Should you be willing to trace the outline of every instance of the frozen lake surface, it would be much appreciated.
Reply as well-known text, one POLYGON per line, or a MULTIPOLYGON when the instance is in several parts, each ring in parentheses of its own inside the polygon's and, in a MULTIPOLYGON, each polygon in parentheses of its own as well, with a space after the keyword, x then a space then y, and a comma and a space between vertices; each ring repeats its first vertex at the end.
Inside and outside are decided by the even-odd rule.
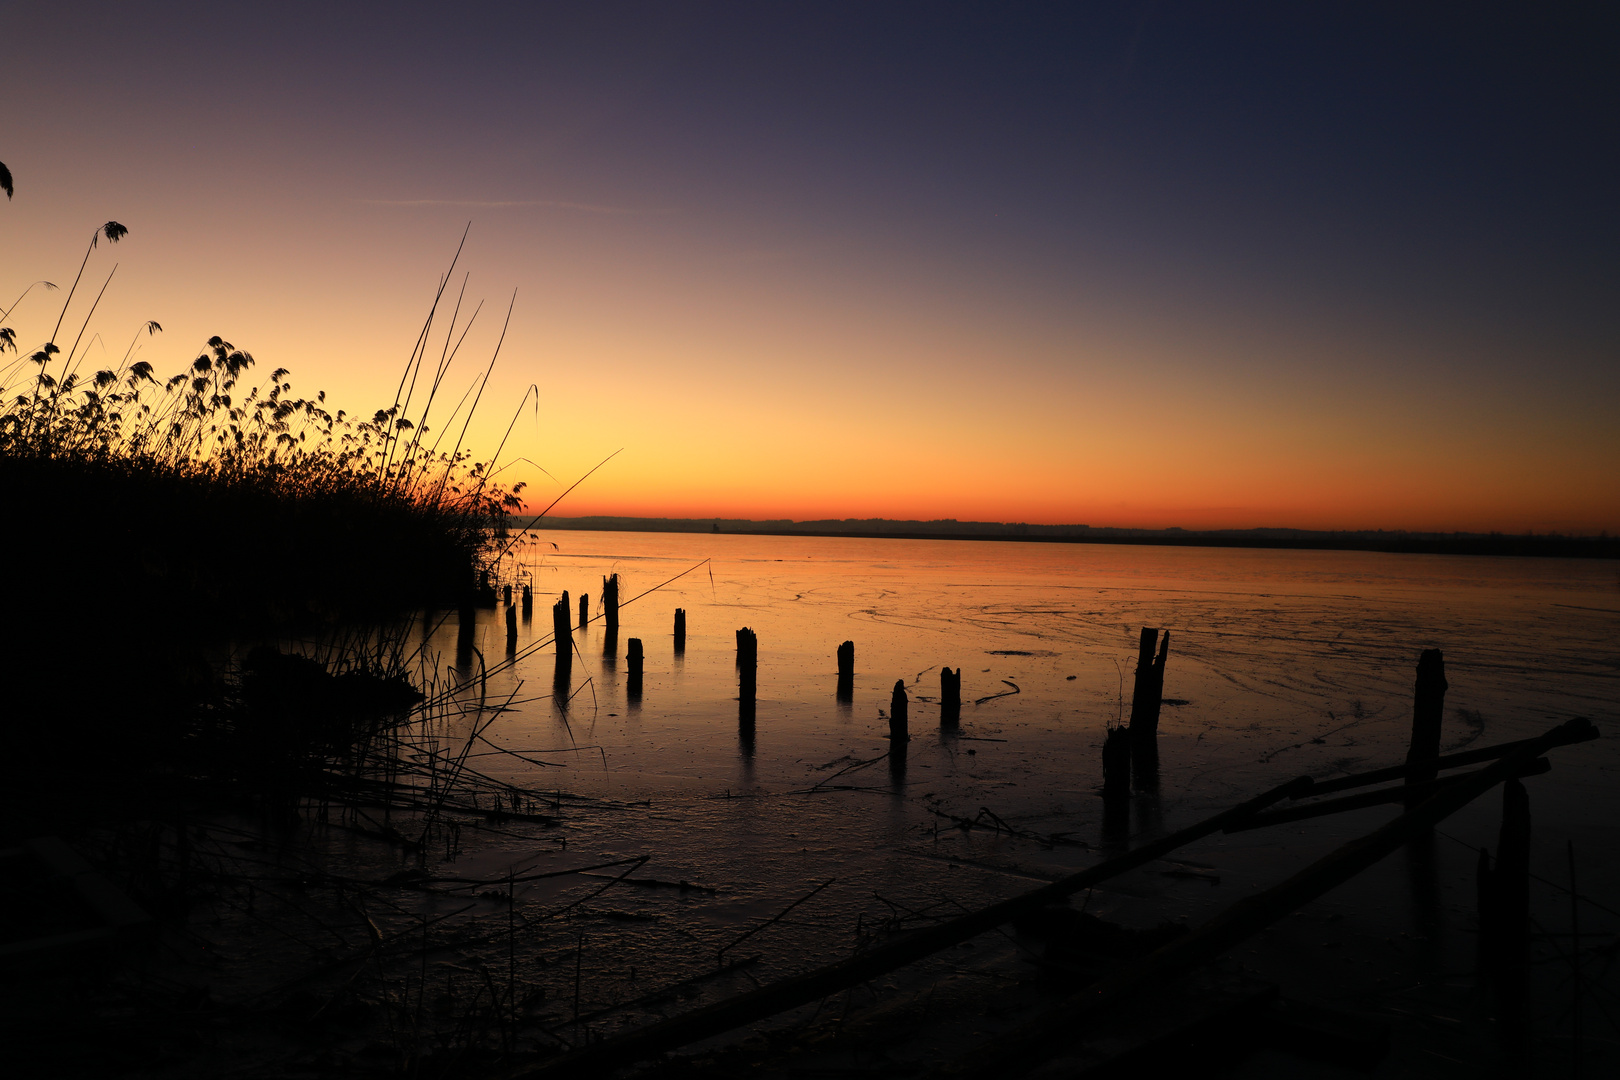
MULTIPOLYGON (((647 855, 640 877, 702 885, 712 892, 616 888, 584 906, 568 933, 590 939, 597 996, 633 996, 631 980, 711 967, 723 946, 825 881, 827 888, 748 942, 760 979, 845 955, 877 921, 958 911, 1029 887, 1305 773, 1319 778, 1400 762, 1405 754, 1418 652, 1442 648, 1448 677, 1443 750, 1529 737, 1575 715, 1614 729, 1620 577, 1613 563, 1310 551, 631 533, 537 532, 522 549, 522 571, 536 591, 533 622, 520 627, 518 661, 503 667, 504 613, 480 613, 489 701, 514 700, 486 734, 544 767, 482 748, 478 768, 518 784, 588 798, 558 827, 489 838, 441 871, 493 875, 647 855), (1160 731, 1161 791, 1135 797, 1127 818, 1106 822, 1098 793, 1104 729, 1127 715, 1140 627, 1167 628, 1171 642, 1160 731), (554 664, 549 605, 561 591, 589 594, 596 615, 604 574, 619 573, 625 599, 687 573, 622 607, 618 642, 606 643, 600 619, 576 632, 567 707, 552 696, 554 664), (751 738, 739 721, 734 633, 746 625, 759 636, 758 703, 751 738), (886 710, 897 678, 910 688, 912 741, 904 775, 875 760, 888 751, 886 710), (941 732, 936 705, 941 666, 963 669, 961 733, 941 732), (624 657, 629 637, 645 643, 645 683, 640 703, 627 700, 624 657), (848 704, 835 699, 836 646, 855 642, 856 692, 848 704), (1045 842, 955 824, 984 810, 1045 842), (688 613, 685 655, 673 652, 674 608, 688 613)), ((1211 839, 1186 851, 1184 862, 1126 879, 1088 901, 1091 910, 1128 922, 1201 917, 1394 815, 1385 807, 1288 827, 1211 839)), ((1491 796, 1446 824, 1430 866, 1403 869, 1398 858, 1326 899, 1352 906, 1370 939, 1422 931, 1411 964, 1441 966, 1470 947, 1472 844, 1493 844, 1498 801, 1491 796)), ((1595 857, 1617 841, 1614 740, 1555 751, 1553 773, 1528 780, 1546 872, 1562 863, 1567 838, 1595 857)), ((517 901, 537 911, 578 894, 579 882, 538 882, 517 901)), ((431 643, 447 659, 454 654, 453 615, 431 643)))

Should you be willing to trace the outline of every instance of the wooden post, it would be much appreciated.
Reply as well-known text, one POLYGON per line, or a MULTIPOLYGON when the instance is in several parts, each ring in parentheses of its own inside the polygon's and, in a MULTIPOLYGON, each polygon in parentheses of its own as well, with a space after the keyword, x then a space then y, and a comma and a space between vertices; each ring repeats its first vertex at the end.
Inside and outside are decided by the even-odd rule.
POLYGON ((836 693, 837 700, 848 701, 852 700, 853 694, 854 664, 854 642, 846 641, 838 645, 837 652, 838 671, 836 693))
POLYGON ((1422 652, 1418 663, 1414 699, 1414 708, 1411 739, 1406 762, 1408 769, 1405 782, 1410 785, 1434 779, 1436 775, 1445 694, 1448 686, 1444 671, 1443 655, 1440 649, 1427 649, 1422 652))
POLYGON ((496 606, 496 591, 490 579, 490 571, 486 568, 479 571, 476 601, 479 607, 492 608, 496 606))
POLYGON ((941 728, 953 728, 959 725, 961 701, 961 668, 954 671, 948 667, 943 667, 941 673, 941 728))
POLYGON ((516 653, 518 632, 517 623, 517 608, 508 603, 505 613, 506 629, 506 645, 507 655, 516 653))
POLYGON ((757 676, 757 635, 749 628, 745 627, 736 631, 737 651, 737 665, 739 673, 739 700, 747 703, 751 709, 756 696, 757 676))
POLYGON ((582 630, 587 627, 589 620, 589 598, 588 594, 581 594, 579 598, 578 621, 578 627, 582 630))
POLYGON ((642 695, 643 673, 643 646, 641 638, 629 638, 627 644, 628 688, 628 696, 633 701, 639 700, 642 695))
POLYGON ((896 682, 893 689, 889 717, 889 725, 891 753, 902 752, 905 745, 909 740, 909 727, 908 722, 909 702, 903 678, 896 682))
POLYGON ((1143 628, 1140 633, 1138 663, 1136 668, 1129 725, 1132 764, 1137 788, 1143 790, 1156 790, 1158 783, 1158 757, 1156 737, 1161 706, 1165 667, 1167 662, 1169 634, 1165 634, 1156 659, 1153 652, 1159 633, 1157 628, 1143 628))
POLYGON ((686 614, 683 608, 676 608, 674 615, 674 626, 673 630, 674 642, 674 651, 678 654, 684 653, 686 644, 686 614))
POLYGON ((570 608, 568 592, 564 591, 553 606, 553 637, 559 659, 565 656, 572 657, 572 642, 569 622, 570 608))
POLYGON ((553 699, 559 709, 566 711, 571 691, 572 640, 569 623, 570 615, 569 597, 565 590, 552 607, 553 637, 556 646, 553 699))
POLYGON ((532 617, 533 600, 532 585, 526 583, 522 589, 522 598, 521 603, 523 620, 527 623, 532 617))
POLYGON ((511 584, 505 584, 502 588, 503 603, 508 606, 512 605, 513 597, 513 590, 511 584))
POLYGON ((603 590, 602 597, 607 628, 609 632, 617 631, 619 623, 619 592, 620 580, 617 572, 603 578, 603 590))
POLYGON ((1128 800, 1131 788, 1131 740, 1128 728, 1121 726, 1107 729, 1102 750, 1103 782, 1102 796, 1107 801, 1128 800))

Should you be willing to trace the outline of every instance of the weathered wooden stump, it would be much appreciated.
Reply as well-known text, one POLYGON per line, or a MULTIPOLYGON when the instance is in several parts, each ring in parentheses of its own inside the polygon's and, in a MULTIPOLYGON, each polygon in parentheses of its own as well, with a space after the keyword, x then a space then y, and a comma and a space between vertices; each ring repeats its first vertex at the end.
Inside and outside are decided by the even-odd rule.
POLYGON ((532 585, 526 584, 522 587, 521 603, 523 620, 527 623, 532 618, 533 600, 532 585))
POLYGON ((619 599, 620 579, 617 572, 603 578, 603 588, 602 597, 604 608, 604 615, 607 628, 610 632, 616 631, 619 625, 619 599))
POLYGON ((554 643, 556 647, 553 698, 560 709, 566 710, 571 690, 571 672, 573 644, 570 629, 570 606, 568 594, 565 590, 552 606, 553 633, 554 643))
POLYGON ((940 715, 942 728, 953 728, 959 725, 961 705, 961 668, 954 671, 948 667, 943 667, 941 673, 941 706, 940 715))
POLYGON ((908 722, 909 702, 904 680, 896 680, 892 693, 889 715, 889 733, 892 753, 901 752, 909 740, 909 726, 908 722))
POLYGON ((506 632, 506 649, 508 656, 515 654, 517 647, 518 630, 517 609, 508 602, 505 612, 506 632))
MULTIPOLYGON (((1435 763, 1438 759, 1445 695, 1448 685, 1445 675, 1442 650, 1426 649, 1421 653, 1417 669, 1411 739, 1406 762, 1408 770, 1404 783, 1412 785, 1434 780, 1438 772, 1435 763)), ((1408 805, 1422 797, 1413 793, 1407 800, 1408 805)))
POLYGON ((1159 633, 1158 629, 1143 627, 1140 633, 1138 663, 1136 668, 1129 724, 1132 763, 1136 788, 1143 790, 1156 790, 1158 785, 1158 753, 1156 737, 1162 702, 1163 684, 1169 644, 1169 632, 1165 632, 1155 660, 1154 649, 1159 633))
POLYGON ((736 632, 737 652, 737 664, 739 675, 739 700, 746 702, 751 710, 756 697, 757 677, 757 635, 749 628, 743 627, 736 632))
POLYGON ((512 605, 513 599, 513 590, 511 584, 505 584, 502 588, 502 593, 503 603, 508 606, 512 605))
POLYGON ((642 639, 638 638, 629 638, 627 644, 627 692, 632 701, 640 700, 642 693, 644 656, 642 639))
POLYGON ((558 657, 572 657, 572 643, 570 623, 570 606, 568 593, 564 591, 553 606, 553 635, 558 657))
POLYGON ((588 594, 581 594, 578 603, 578 628, 583 630, 587 627, 589 620, 589 598, 588 594))
POLYGON ((686 614, 683 608, 676 608, 674 614, 673 636, 674 640, 674 651, 678 654, 684 653, 686 644, 686 614))
POLYGON ((837 700, 848 703, 853 697, 854 667, 854 642, 846 641, 839 645, 836 651, 838 672, 835 695, 837 700))

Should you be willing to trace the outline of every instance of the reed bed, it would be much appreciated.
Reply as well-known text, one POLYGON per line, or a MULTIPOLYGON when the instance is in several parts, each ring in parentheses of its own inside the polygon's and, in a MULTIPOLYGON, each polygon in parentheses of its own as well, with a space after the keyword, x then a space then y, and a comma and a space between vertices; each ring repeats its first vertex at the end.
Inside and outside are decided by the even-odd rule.
MULTIPOLYGON (((463 606, 496 569, 506 515, 521 507, 521 486, 496 479, 495 456, 474 458, 465 439, 500 347, 453 404, 446 379, 477 313, 445 302, 460 250, 440 282, 391 402, 365 415, 334 408, 323 393, 300 394, 283 366, 261 375, 252 353, 216 335, 182 369, 165 377, 141 353, 163 329, 155 320, 140 324, 117 364, 91 368, 94 314, 112 281, 114 265, 92 300, 78 290, 100 254, 129 236, 125 226, 109 221, 96 229, 60 309, 47 282, 35 282, 0 313, 0 488, 13 514, 0 542, 11 610, 0 646, 18 673, 9 695, 4 793, 12 813, 61 803, 52 793, 68 784, 128 801, 175 774, 175 765, 239 724, 221 719, 238 704, 232 648, 292 633, 320 636, 340 627, 377 626, 425 608, 463 606)), ((377 669, 369 675, 385 681, 400 673, 377 669)))

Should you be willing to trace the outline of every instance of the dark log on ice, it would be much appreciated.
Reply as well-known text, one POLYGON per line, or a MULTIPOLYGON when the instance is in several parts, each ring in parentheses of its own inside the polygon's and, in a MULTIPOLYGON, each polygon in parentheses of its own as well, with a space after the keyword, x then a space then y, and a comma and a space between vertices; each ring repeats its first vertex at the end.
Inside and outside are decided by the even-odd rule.
POLYGON ((643 647, 641 638, 629 638, 627 644, 627 673, 628 679, 627 692, 631 700, 639 700, 642 694, 643 670, 643 647))
POLYGON ((517 646, 518 631, 517 608, 508 603, 505 613, 506 631, 506 648, 508 655, 515 653, 517 646))
POLYGON ((620 580, 617 572, 604 577, 602 597, 606 626, 610 632, 617 630, 619 623, 619 594, 620 580))
POLYGON ((686 614, 683 608, 675 608, 673 633, 674 641, 674 650, 677 654, 684 653, 686 642, 686 614))
POLYGON ((578 628, 582 630, 587 627, 589 620, 589 598, 588 594, 581 594, 578 603, 578 628))
POLYGON ((532 618, 533 599, 532 585, 526 583, 522 589, 522 597, 521 601, 522 617, 526 623, 532 618))
POLYGON ((945 728, 955 728, 960 720, 961 696, 961 668, 957 669, 953 672, 948 666, 941 669, 941 726, 945 728))
MULTIPOLYGON (((1244 822, 1229 828, 1229 833, 1260 828, 1386 804, 1426 798, 1441 786, 1466 780, 1472 773, 1443 778, 1316 802, 1306 803, 1256 815, 1244 822)), ((1529 761, 1515 777, 1545 774, 1552 768, 1547 758, 1543 757, 1529 761)))
MULTIPOLYGON (((1410 766, 1399 765, 1327 780, 1318 780, 1311 794, 1315 796, 1400 779, 1408 775, 1410 766)), ((1511 742, 1445 755, 1430 763, 1439 771, 1498 759, 1534 743, 1539 740, 1517 740, 1511 742)), ((1597 739, 1598 732, 1588 719, 1579 718, 1564 726, 1564 741, 1553 745, 1565 745, 1597 739)))
POLYGON ((1406 783, 1415 784, 1434 779, 1436 775, 1445 695, 1448 685, 1445 677, 1442 651, 1438 649, 1427 649, 1421 653, 1417 669, 1411 738, 1406 763, 1408 767, 1406 783))
POLYGON ((1131 739, 1127 728, 1121 726, 1107 729, 1102 750, 1103 784, 1102 796, 1110 802, 1128 800, 1131 789, 1131 739))
POLYGON ((997 1038, 985 1049, 943 1071, 946 1076, 1011 1076, 1039 1061, 1059 1039, 1073 1038, 1074 1026, 1103 1007, 1140 995, 1165 979, 1213 959, 1395 851, 1515 773, 1551 747, 1570 741, 1566 724, 1530 741, 1521 749, 1453 783, 1444 784, 1395 819, 1371 833, 1347 843, 1276 886, 1234 904, 1197 929, 1169 943, 1142 960, 1119 968, 1066 1000, 1064 1007, 997 1038))
POLYGON ((909 742, 909 727, 908 722, 909 702, 904 680, 897 680, 892 691, 889 720, 890 754, 904 753, 905 744, 909 742))
POLYGON ((850 701, 853 697, 854 663, 854 641, 845 641, 838 646, 837 651, 838 671, 836 689, 836 698, 841 701, 850 701))
POLYGON ((1311 779, 1302 776, 1196 824, 1048 884, 940 924, 898 938, 846 959, 671 1018, 566 1054, 553 1061, 516 1070, 515 1076, 572 1077, 599 1076, 613 1069, 752 1023, 870 980, 989 931, 1016 918, 1158 859, 1189 843, 1219 831, 1226 825, 1310 788, 1311 779))

